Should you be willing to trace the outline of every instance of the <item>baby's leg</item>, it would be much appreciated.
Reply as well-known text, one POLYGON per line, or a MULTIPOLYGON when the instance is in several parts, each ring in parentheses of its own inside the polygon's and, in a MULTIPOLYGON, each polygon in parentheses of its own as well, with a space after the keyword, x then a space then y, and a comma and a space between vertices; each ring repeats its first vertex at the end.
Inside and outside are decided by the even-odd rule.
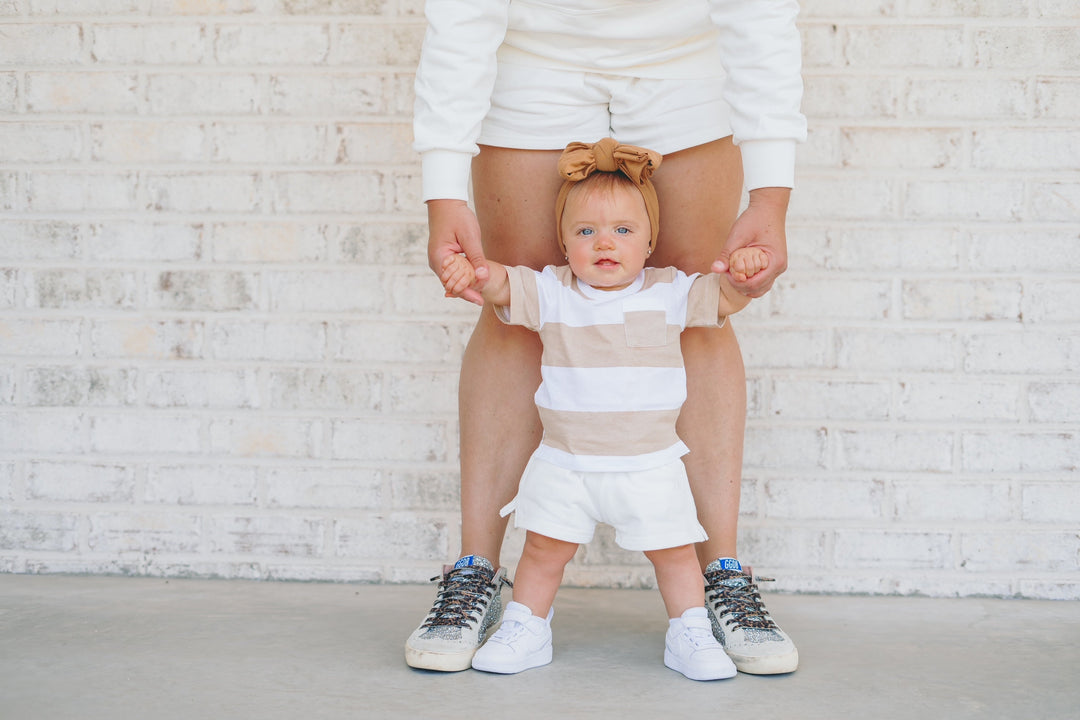
POLYGON ((737 669, 713 634, 710 620, 704 604, 704 585, 694 546, 685 546, 646 552, 653 565, 669 617, 669 626, 665 638, 664 662, 666 666, 693 680, 714 680, 733 677, 737 669))
POLYGON ((704 583, 693 544, 678 547, 649 551, 644 553, 653 564, 659 587, 669 618, 679 618, 689 608, 704 607, 704 583))
MULTIPOLYGON (((513 600, 528 607, 534 615, 543 618, 547 616, 562 580, 565 566, 573 557, 577 549, 578 544, 556 539, 528 531, 523 551, 514 577, 513 600)), ((699 583, 702 575, 697 572, 699 583)))
POLYGON ((471 667, 481 671, 505 674, 512 674, 551 663, 553 657, 551 621, 551 605, 562 578, 565 565, 572 557, 577 548, 576 544, 558 540, 529 531, 514 579, 513 602, 508 604, 499 630, 474 654, 471 667))

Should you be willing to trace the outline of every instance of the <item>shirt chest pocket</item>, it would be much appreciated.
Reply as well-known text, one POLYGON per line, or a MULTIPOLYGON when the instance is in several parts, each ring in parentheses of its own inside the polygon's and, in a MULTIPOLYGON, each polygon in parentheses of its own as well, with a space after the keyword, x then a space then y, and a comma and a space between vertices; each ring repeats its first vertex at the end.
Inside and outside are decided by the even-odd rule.
POLYGON ((668 332, 667 313, 661 304, 652 302, 641 302, 636 298, 629 298, 624 304, 623 310, 627 347, 658 347, 668 344, 668 332))

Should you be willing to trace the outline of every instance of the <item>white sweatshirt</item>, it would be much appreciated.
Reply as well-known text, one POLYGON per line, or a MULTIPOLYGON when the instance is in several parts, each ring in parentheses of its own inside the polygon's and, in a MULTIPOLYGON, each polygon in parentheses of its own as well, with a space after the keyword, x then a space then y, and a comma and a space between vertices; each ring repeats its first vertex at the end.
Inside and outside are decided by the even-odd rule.
POLYGON ((482 122, 488 110, 498 63, 641 77, 686 78, 726 75, 724 97, 730 106, 734 142, 741 147, 746 188, 793 186, 795 145, 806 138, 806 120, 799 110, 802 92, 800 38, 794 22, 798 12, 797 0, 426 0, 428 27, 417 73, 414 121, 415 149, 423 155, 423 200, 442 198, 467 200, 471 157, 475 155, 482 122))

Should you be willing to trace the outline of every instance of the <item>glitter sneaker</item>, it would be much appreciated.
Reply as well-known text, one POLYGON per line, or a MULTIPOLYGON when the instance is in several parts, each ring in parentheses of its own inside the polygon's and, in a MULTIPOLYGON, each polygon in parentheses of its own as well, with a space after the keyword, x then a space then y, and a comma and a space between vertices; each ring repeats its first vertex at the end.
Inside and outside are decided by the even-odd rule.
POLYGON ((501 592, 503 585, 512 586, 503 567, 496 571, 489 561, 479 556, 464 556, 452 566, 444 566, 435 602, 425 620, 409 637, 405 646, 405 658, 408 665, 415 668, 451 672, 469 669, 475 651, 483 642, 489 630, 498 623, 502 613, 501 592))
POLYGON ((798 668, 798 651, 788 635, 777 626, 766 609, 749 567, 745 573, 738 560, 723 557, 711 563, 705 570, 706 604, 712 624, 713 633, 740 671, 749 674, 777 674, 793 672, 798 668))
POLYGON ((737 668, 713 635, 709 618, 704 606, 686 610, 680 618, 669 619, 669 627, 665 639, 664 663, 669 668, 681 673, 691 680, 703 681, 724 679, 736 676, 737 668))
POLYGON ((552 659, 552 633, 550 625, 554 610, 549 611, 546 619, 534 615, 526 605, 512 601, 507 606, 501 625, 492 637, 477 651, 472 660, 472 667, 477 670, 503 674, 515 674, 531 668, 539 667, 550 663, 552 659))

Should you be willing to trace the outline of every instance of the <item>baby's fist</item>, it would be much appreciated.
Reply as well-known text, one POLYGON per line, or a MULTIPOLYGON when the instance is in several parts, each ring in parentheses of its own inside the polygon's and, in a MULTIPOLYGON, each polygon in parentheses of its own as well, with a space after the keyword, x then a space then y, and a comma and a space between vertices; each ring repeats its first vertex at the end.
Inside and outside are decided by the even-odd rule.
POLYGON ((732 252, 729 261, 729 271, 733 279, 738 282, 744 282, 769 266, 769 257, 767 252, 761 248, 752 246, 737 249, 732 252))
POLYGON ((458 297, 474 283, 476 278, 475 270, 471 264, 462 254, 451 254, 444 259, 440 273, 440 279, 443 284, 446 297, 458 297))

